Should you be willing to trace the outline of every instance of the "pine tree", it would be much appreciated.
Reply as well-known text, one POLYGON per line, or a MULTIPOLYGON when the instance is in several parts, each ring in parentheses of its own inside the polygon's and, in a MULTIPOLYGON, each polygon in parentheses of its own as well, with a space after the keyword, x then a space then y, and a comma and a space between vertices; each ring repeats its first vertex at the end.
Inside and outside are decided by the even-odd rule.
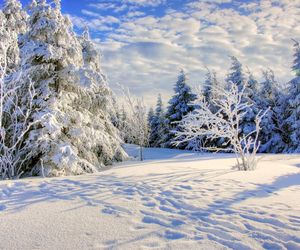
POLYGON ((210 103, 211 104, 210 102, 215 95, 216 95, 216 91, 215 90, 216 88, 219 84, 217 79, 216 72, 214 71, 210 71, 211 70, 207 69, 207 74, 206 72, 205 78, 203 90, 202 92, 206 102, 210 103))
POLYGON ((231 57, 231 65, 229 74, 227 76, 226 81, 229 88, 232 83, 237 85, 240 92, 244 87, 246 78, 244 74, 242 65, 238 59, 236 57, 232 56, 231 57))
POLYGON ((148 117, 147 120, 148 118, 149 134, 150 132, 149 139, 149 145, 152 146, 153 146, 154 142, 154 136, 153 136, 155 129, 154 122, 155 116, 153 108, 151 107, 148 113, 148 117))
MULTIPOLYGON (((21 3, 17 0, 5 0, 4 6, 2 10, 3 16, 5 20, 5 28, 8 33, 9 31, 9 37, 6 37, 7 41, 9 44, 9 49, 8 47, 6 58, 7 62, 7 73, 15 72, 19 63, 19 56, 20 58, 19 52, 18 37, 26 32, 27 26, 26 21, 27 23, 27 16, 26 12, 22 8, 21 3)), ((2 40, 4 37, 1 36, 2 40)))
POLYGON ((150 133, 150 145, 154 147, 160 147, 164 139, 164 134, 163 134, 165 123, 164 125, 165 117, 165 113, 163 107, 162 99, 160 94, 158 95, 156 106, 155 113, 154 113, 150 123, 151 132, 150 133))
POLYGON ((288 93, 288 105, 287 109, 288 113, 286 121, 290 135, 290 140, 288 152, 295 152, 300 153, 300 46, 298 41, 294 41, 294 59, 292 68, 295 73, 296 77, 289 82, 288 93))
POLYGON ((243 132, 243 134, 248 134, 255 130, 255 118, 259 111, 258 107, 259 99, 259 87, 258 89, 259 84, 258 82, 250 71, 248 70, 246 78, 246 83, 244 97, 251 105, 248 109, 244 117, 243 132))
POLYGON ((280 120, 278 120, 279 114, 276 113, 279 112, 279 104, 278 102, 280 94, 278 83, 276 82, 273 71, 269 69, 263 72, 265 80, 261 84, 261 91, 259 95, 260 98, 258 106, 260 110, 268 110, 268 111, 262 120, 262 128, 260 136, 261 145, 260 150, 261 153, 277 153, 283 151, 284 145, 281 134, 280 129, 280 120))
MULTIPOLYGON (((165 139, 162 146, 169 147, 174 147, 173 142, 175 135, 176 131, 180 129, 178 121, 179 123, 185 115, 194 110, 194 106, 192 102, 196 100, 196 95, 192 92, 190 87, 186 84, 187 78, 185 72, 181 70, 174 88, 175 95, 170 99, 166 114, 166 119, 165 123, 168 131, 165 139)), ((178 146, 178 148, 184 148, 188 145, 183 144, 178 146)))
POLYGON ((61 14, 60 4, 58 0, 52 6, 44 0, 40 0, 32 4, 29 22, 29 29, 22 38, 21 49, 22 66, 21 70, 23 74, 30 77, 35 84, 37 95, 35 102, 35 113, 31 116, 33 120, 39 121, 39 125, 28 134, 28 142, 32 144, 29 154, 30 158, 23 170, 41 174, 41 168, 46 176, 54 175, 77 174, 96 171, 101 167, 115 160, 121 160, 126 156, 120 145, 120 140, 116 129, 110 120, 111 92, 101 71, 99 55, 86 32, 82 37, 77 37, 73 31, 70 20, 61 14))

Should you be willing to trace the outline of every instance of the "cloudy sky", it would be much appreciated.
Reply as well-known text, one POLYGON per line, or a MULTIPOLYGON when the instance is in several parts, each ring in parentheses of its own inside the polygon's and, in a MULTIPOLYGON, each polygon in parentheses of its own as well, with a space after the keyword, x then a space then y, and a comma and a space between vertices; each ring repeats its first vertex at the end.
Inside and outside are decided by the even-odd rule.
MULTIPOLYGON (((291 37, 300 40, 300 0, 294 0, 197 0, 62 0, 63 12, 70 15, 78 33, 86 24, 89 28, 93 39, 98 43, 103 55, 102 60, 103 68, 109 79, 111 86, 117 90, 116 83, 126 85, 136 94, 144 97, 146 103, 152 104, 155 100, 158 93, 162 94, 165 100, 170 96, 180 68, 184 68, 188 74, 190 85, 195 86, 203 82, 206 67, 216 70, 220 80, 224 77, 230 66, 229 55, 234 55, 260 79, 262 69, 269 67, 274 70, 278 81, 285 82, 293 76, 290 68, 292 61, 292 46, 291 37)), ((24 0, 23 4, 29 2, 24 0)))

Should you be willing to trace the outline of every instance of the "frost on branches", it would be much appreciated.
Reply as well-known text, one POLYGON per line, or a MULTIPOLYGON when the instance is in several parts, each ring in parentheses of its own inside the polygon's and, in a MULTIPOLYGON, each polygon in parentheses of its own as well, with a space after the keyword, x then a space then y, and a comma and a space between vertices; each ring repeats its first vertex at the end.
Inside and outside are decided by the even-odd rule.
POLYGON ((140 149, 140 160, 143 161, 144 159, 143 152, 143 148, 149 145, 149 129, 148 122, 147 109, 144 104, 142 99, 136 98, 131 95, 128 89, 123 88, 124 100, 127 107, 126 114, 124 117, 123 126, 123 130, 125 130, 127 135, 127 142, 139 145, 140 149))
POLYGON ((205 137, 211 140, 219 138, 224 138, 230 142, 231 147, 228 149, 213 147, 209 147, 204 149, 216 151, 223 150, 231 150, 237 154, 237 166, 239 170, 251 170, 255 168, 257 164, 256 154, 259 148, 260 144, 258 141, 261 120, 265 114, 259 112, 255 118, 255 129, 247 134, 241 135, 240 132, 240 126, 248 110, 251 106, 244 98, 244 94, 245 88, 240 90, 237 84, 232 83, 230 87, 226 90, 219 88, 218 91, 218 98, 213 99, 212 102, 217 111, 216 112, 212 111, 209 105, 203 97, 198 99, 195 103, 197 105, 197 109, 185 116, 180 124, 181 131, 177 131, 176 135, 177 141, 174 143, 179 144, 185 141, 189 141, 199 137, 205 137))
POLYGON ((33 100, 36 96, 34 87, 31 80, 27 79, 28 83, 27 88, 21 88, 21 73, 7 74, 13 70, 11 62, 8 58, 12 47, 11 39, 10 35, 4 27, 6 23, 0 16, 0 25, 1 37, 7 38, 0 41, 1 58, 0 69, 0 176, 2 179, 19 177, 23 172, 24 163, 26 162, 30 154, 29 145, 25 140, 29 131, 34 124, 30 118, 33 108, 33 100))
POLYGON ((34 85, 35 95, 32 101, 32 112, 29 119, 34 124, 28 132, 25 143, 31 146, 27 148, 28 156, 22 166, 22 171, 49 176, 80 174, 87 172, 95 172, 105 165, 110 164, 114 161, 124 159, 126 155, 121 146, 121 142, 117 130, 113 125, 110 118, 111 92, 101 71, 99 54, 89 38, 87 32, 81 37, 77 37, 73 31, 70 20, 61 14, 59 1, 49 4, 43 0, 32 3, 28 25, 28 31, 20 38, 20 62, 19 70, 20 78, 19 87, 21 92, 26 93, 31 83, 34 85))

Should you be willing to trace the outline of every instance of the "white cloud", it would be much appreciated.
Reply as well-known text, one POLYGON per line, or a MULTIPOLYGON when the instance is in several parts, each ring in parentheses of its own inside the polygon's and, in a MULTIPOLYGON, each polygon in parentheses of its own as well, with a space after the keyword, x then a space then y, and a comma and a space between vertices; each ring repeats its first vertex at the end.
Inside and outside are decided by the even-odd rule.
MULTIPOLYGON (((191 85, 199 84, 203 79, 207 66, 216 70, 220 78, 224 77, 230 65, 229 55, 236 55, 243 64, 248 67, 259 77, 263 68, 269 67, 274 70, 277 78, 283 82, 293 77, 289 67, 292 61, 292 47, 291 38, 300 39, 300 1, 286 0, 263 0, 246 3, 230 8, 223 8, 218 4, 232 2, 228 0, 204 1, 197 1, 191 1, 179 10, 167 8, 165 14, 159 17, 152 15, 144 15, 137 10, 128 8, 126 13, 115 20, 109 20, 109 17, 101 18, 92 13, 87 12, 83 13, 93 18, 89 22, 90 28, 97 30, 107 28, 108 33, 103 42, 99 45, 102 49, 104 56, 102 60, 103 65, 112 85, 116 89, 116 82, 128 85, 134 93, 145 96, 145 100, 151 103, 156 100, 153 96, 160 92, 165 97, 172 95, 172 87, 176 79, 179 68, 183 67, 189 72, 191 85), (118 24, 117 28, 109 30, 109 23, 114 21, 118 24)), ((141 6, 147 2, 148 6, 163 4, 165 1, 124 0, 121 4, 141 6)), ((81 25, 83 20, 74 18, 75 25, 81 25)))

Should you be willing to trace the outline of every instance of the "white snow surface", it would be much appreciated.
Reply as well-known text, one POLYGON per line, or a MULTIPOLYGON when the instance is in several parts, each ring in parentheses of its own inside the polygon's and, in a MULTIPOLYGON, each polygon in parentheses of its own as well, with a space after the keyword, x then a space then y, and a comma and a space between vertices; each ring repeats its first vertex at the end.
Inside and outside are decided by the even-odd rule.
MULTIPOLYGON (((133 161, 122 163, 108 170, 95 174, 69 177, 45 178, 30 178, 14 181, 0 181, 0 249, 210 249, 300 249, 300 155, 264 155, 256 171, 243 172, 232 169, 236 161, 232 154, 203 154, 167 149, 145 149, 145 162, 133 161)), ((132 145, 126 145, 127 151, 131 156, 138 155, 138 148, 132 145)))

